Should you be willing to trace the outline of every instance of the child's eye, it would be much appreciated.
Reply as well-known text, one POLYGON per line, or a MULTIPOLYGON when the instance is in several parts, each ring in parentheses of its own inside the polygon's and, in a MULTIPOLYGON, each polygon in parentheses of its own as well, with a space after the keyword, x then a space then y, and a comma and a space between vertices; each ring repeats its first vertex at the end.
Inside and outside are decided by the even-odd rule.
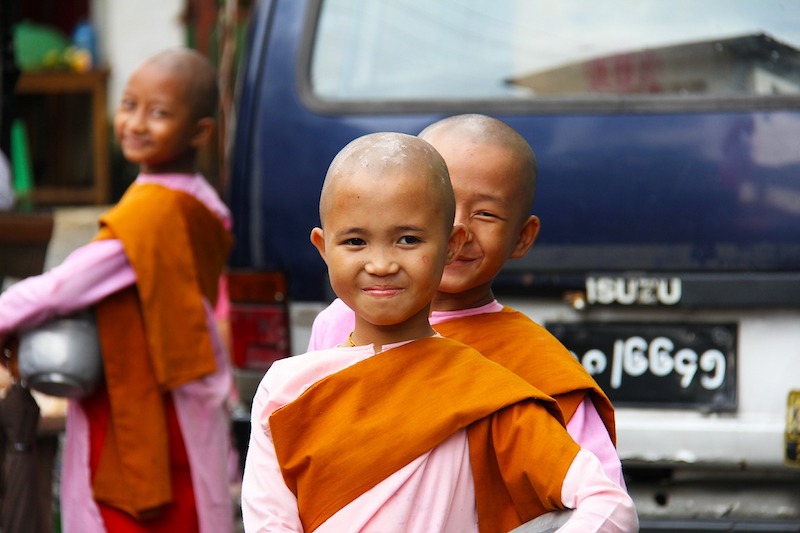
POLYGON ((399 241, 400 244, 409 245, 417 244, 423 241, 417 237, 411 235, 407 235, 400 238, 399 241))
POLYGON ((159 108, 154 108, 151 112, 152 115, 157 118, 163 118, 168 116, 168 112, 166 110, 159 108))
POLYGON ((124 110, 129 111, 135 108, 135 104, 132 100, 128 99, 122 99, 120 103, 120 109, 124 110))
POLYGON ((344 241, 343 244, 347 246, 363 246, 367 243, 362 239, 360 238, 349 238, 344 241))

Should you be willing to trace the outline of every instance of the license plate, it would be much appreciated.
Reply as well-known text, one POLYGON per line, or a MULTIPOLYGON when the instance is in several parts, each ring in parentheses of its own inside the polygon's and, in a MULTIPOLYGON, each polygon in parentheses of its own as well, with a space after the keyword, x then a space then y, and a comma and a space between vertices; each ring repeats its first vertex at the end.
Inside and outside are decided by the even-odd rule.
POLYGON ((736 352, 737 328, 735 324, 687 324, 665 323, 652 324, 630 323, 554 323, 545 325, 578 359, 594 378, 616 406, 697 409, 711 411, 731 411, 736 409, 736 352))

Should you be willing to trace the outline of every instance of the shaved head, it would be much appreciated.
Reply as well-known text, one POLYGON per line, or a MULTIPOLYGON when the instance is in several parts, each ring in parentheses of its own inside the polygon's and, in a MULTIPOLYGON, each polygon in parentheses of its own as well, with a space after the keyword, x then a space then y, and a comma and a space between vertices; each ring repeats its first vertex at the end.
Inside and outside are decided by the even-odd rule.
POLYGON ((219 95, 216 72, 214 67, 205 56, 195 50, 188 48, 171 48, 158 53, 145 60, 141 66, 154 66, 166 70, 185 81, 187 103, 191 108, 196 118, 212 117, 216 115, 219 99, 219 95))
POLYGON ((419 137, 426 140, 435 147, 438 141, 445 138, 449 140, 455 139, 476 145, 492 145, 508 150, 519 171, 517 177, 520 181, 520 200, 524 203, 525 211, 529 212, 532 207, 535 195, 538 166, 534 152, 526 140, 514 129, 502 121, 495 118, 479 114, 464 114, 445 118, 430 125, 420 132, 419 137))
POLYGON ((437 200, 444 215, 443 223, 449 232, 452 227, 455 210, 455 200, 446 165, 442 157, 427 141, 415 136, 399 133, 382 132, 364 135, 352 141, 339 152, 330 165, 324 181, 320 199, 320 217, 323 227, 334 196, 341 187, 353 180, 391 180, 403 175, 403 179, 416 179, 424 181, 427 193, 437 200))

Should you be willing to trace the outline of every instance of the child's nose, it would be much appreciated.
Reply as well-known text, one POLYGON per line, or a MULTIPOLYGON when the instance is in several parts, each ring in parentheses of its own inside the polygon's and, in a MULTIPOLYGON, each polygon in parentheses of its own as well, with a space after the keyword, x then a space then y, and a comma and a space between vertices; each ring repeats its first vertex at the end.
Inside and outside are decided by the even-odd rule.
POLYGON ((458 224, 462 224, 466 231, 465 242, 469 242, 473 239, 473 235, 471 231, 470 218, 466 213, 462 213, 457 210, 455 216, 454 225, 458 224))
POLYGON ((365 265, 365 271, 372 275, 385 276, 397 273, 399 270, 399 265, 395 260, 391 253, 379 252, 372 255, 365 265))
POLYGON ((146 121, 145 120, 145 113, 138 110, 131 113, 128 120, 129 127, 135 130, 141 130, 145 128, 146 121))

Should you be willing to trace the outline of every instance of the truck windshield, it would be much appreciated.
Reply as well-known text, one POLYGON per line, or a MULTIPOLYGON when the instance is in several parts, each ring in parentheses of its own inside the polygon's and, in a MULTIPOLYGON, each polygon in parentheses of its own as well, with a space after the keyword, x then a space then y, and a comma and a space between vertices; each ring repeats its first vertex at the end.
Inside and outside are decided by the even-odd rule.
POLYGON ((311 67, 312 89, 318 98, 330 100, 379 100, 510 99, 636 95, 758 96, 800 94, 800 12, 792 1, 764 0, 705 0, 645 1, 565 2, 550 0, 398 0, 386 3, 364 0, 326 0, 322 4, 311 67))

